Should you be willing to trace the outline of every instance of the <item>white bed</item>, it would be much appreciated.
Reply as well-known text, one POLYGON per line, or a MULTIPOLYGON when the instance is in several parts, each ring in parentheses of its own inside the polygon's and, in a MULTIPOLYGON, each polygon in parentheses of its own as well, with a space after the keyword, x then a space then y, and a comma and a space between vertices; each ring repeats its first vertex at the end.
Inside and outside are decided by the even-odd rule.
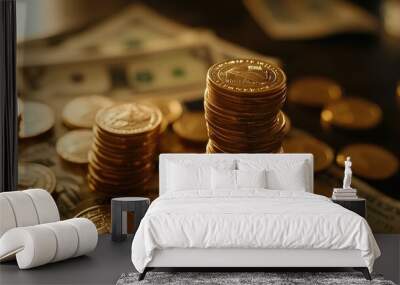
MULTIPOLYGON (((153 202, 136 232, 132 246, 132 261, 137 270, 142 273, 140 279, 144 278, 145 272, 154 267, 290 267, 354 267, 362 270, 366 278, 370 278, 374 260, 381 254, 367 223, 362 217, 331 202, 328 198, 313 194, 313 157, 309 154, 161 154, 159 168, 160 176, 160 197, 153 202), (180 163, 188 168, 198 165, 202 166, 228 164, 232 161, 235 169, 257 166, 261 164, 271 168, 281 165, 289 173, 292 165, 302 164, 306 170, 300 179, 304 186, 301 191, 252 188, 218 191, 207 189, 182 189, 175 191, 168 180, 187 179, 186 169, 181 169, 180 177, 173 174, 169 168, 172 163, 180 163)), ((295 187, 285 178, 285 174, 280 173, 276 178, 287 187, 295 187)), ((199 176, 199 181, 206 180, 199 176)))

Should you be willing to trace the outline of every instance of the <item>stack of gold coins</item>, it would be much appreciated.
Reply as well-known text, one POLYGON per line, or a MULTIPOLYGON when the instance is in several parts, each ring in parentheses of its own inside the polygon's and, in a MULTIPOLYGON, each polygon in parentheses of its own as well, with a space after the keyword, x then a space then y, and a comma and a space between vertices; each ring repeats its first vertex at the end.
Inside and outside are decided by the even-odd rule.
POLYGON ((252 59, 235 59, 216 64, 210 67, 207 76, 207 88, 204 95, 204 105, 209 139, 206 151, 210 153, 259 153, 280 152, 282 141, 287 131, 285 116, 280 110, 286 99, 286 76, 280 68, 262 60, 252 59))
POLYGON ((92 147, 89 153, 88 182, 89 188, 93 191, 98 191, 110 194, 143 192, 144 186, 151 178, 154 172, 154 164, 157 151, 159 134, 162 118, 161 111, 156 107, 143 104, 131 103, 119 104, 104 108, 97 113, 93 130, 94 135, 92 147))

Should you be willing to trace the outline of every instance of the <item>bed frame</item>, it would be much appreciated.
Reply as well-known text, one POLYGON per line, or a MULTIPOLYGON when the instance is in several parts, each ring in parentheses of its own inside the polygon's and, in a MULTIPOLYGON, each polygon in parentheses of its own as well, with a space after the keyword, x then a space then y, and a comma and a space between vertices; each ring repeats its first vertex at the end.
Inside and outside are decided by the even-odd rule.
MULTIPOLYGON (((237 271, 244 271, 255 268, 259 269, 272 268, 284 268, 288 270, 298 268, 325 268, 329 269, 338 268, 352 268, 363 273, 364 277, 368 280, 372 279, 359 250, 300 249, 268 249, 228 248, 218 249, 212 248, 208 249, 186 248, 171 248, 169 249, 156 250, 152 260, 145 269, 139 276, 139 280, 143 280, 147 272, 156 268, 216 268, 228 268, 237 271)), ((166 160, 171 159, 186 159, 190 160, 197 159, 201 160, 253 158, 259 157, 271 159, 286 160, 306 160, 309 166, 309 182, 308 192, 313 192, 313 156, 310 154, 200 154, 161 154, 159 162, 160 181, 159 190, 161 195, 166 191, 165 187, 167 178, 166 160)))
POLYGON ((139 280, 143 280, 147 272, 156 268, 229 268, 238 271, 254 270, 256 268, 262 269, 283 268, 288 271, 292 268, 323 268, 332 269, 340 267, 352 268, 363 273, 364 277, 368 280, 372 279, 359 250, 330 250, 308 249, 239 249, 235 248, 229 249, 191 249, 171 248, 173 249, 156 250, 152 260, 145 269, 139 276, 139 280))

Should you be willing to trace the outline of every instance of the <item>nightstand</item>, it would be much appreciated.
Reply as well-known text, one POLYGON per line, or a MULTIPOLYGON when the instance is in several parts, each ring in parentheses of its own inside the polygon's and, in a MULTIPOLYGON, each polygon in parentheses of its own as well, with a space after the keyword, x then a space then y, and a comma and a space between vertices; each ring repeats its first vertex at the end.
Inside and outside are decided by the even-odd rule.
POLYGON ((133 234, 135 233, 150 204, 150 199, 143 197, 121 197, 117 198, 113 198, 111 201, 111 207, 112 241, 122 241, 126 239, 127 235, 127 212, 132 212, 134 215, 135 232, 133 234))
POLYGON ((356 199, 348 200, 344 200, 332 199, 333 202, 340 205, 345 208, 358 214, 364 218, 366 218, 366 200, 362 198, 358 198, 356 199))

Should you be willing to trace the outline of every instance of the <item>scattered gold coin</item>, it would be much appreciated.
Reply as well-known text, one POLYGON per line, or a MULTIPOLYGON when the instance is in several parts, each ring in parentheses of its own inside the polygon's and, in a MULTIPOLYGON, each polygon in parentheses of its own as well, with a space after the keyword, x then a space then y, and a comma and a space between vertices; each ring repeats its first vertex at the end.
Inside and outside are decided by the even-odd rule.
POLYGON ((298 130, 294 130, 286 136, 283 142, 283 148, 286 153, 312 153, 314 156, 314 171, 317 172, 322 171, 328 168, 332 163, 334 159, 334 151, 330 146, 314 137, 303 132, 298 130))
POLYGON ((205 118, 203 112, 187 112, 183 113, 182 117, 176 121, 173 125, 173 129, 176 134, 180 137, 186 140, 194 142, 201 143, 207 142, 208 138, 205 118))
POLYGON ((111 231, 111 213, 110 206, 108 205, 94 205, 88 208, 87 208, 75 215, 76 218, 86 218, 92 221, 95 225, 99 234, 103 234, 110 233, 111 231))
POLYGON ((56 146, 57 153, 65 160, 70 162, 83 164, 88 163, 88 153, 91 148, 93 139, 93 134, 91 130, 74 130, 76 131, 71 131, 65 134, 65 135, 58 139, 56 146))
POLYGON ((323 123, 326 123, 349 129, 366 129, 375 127, 381 121, 382 117, 382 112, 380 108, 377 104, 367 101, 367 100, 355 97, 350 97, 328 104, 324 109, 321 114, 321 119, 323 123))
POLYGON ((399 162, 395 155, 379 146, 371 144, 353 144, 347 146, 340 151, 339 152, 336 158, 337 164, 343 167, 347 156, 350 156, 352 161, 352 169, 355 174, 370 179, 376 179, 376 180, 389 178, 397 172, 399 168, 399 162))
POLYGON ((84 190, 84 185, 81 185, 80 181, 74 176, 62 173, 58 173, 57 180, 57 184, 55 190, 53 194, 54 197, 61 216, 63 218, 71 217, 72 212, 77 206, 82 199, 81 194, 84 190))
POLYGON ((151 97, 153 98, 149 98, 141 100, 139 101, 141 102, 153 105, 159 108, 165 119, 168 123, 169 124, 174 122, 175 121, 182 115, 183 109, 182 105, 180 101, 163 97, 151 97))
POLYGON ((43 165, 35 163, 24 163, 18 163, 18 183, 17 188, 20 190, 25 190, 31 188, 38 188, 46 190, 50 193, 53 193, 56 185, 56 178, 54 172, 49 168, 43 165))
POLYGON ((62 115, 62 119, 65 124, 69 127, 74 128, 92 128, 95 118, 97 112, 102 108, 111 106, 114 102, 112 100, 104 96, 96 95, 91 95, 89 96, 84 96, 76 98, 71 101, 64 107, 62 115))
POLYGON ((341 88, 339 84, 332 80, 327 78, 321 77, 305 77, 295 81, 289 86, 288 95, 288 100, 292 102, 309 106, 314 107, 320 107, 337 100, 341 98, 343 93, 341 88))
POLYGON ((19 134, 19 138, 31 138, 42 134, 50 130, 53 126, 55 122, 55 115, 52 109, 47 105, 42 103, 30 101, 25 101, 22 115, 22 119, 20 125, 19 134))

